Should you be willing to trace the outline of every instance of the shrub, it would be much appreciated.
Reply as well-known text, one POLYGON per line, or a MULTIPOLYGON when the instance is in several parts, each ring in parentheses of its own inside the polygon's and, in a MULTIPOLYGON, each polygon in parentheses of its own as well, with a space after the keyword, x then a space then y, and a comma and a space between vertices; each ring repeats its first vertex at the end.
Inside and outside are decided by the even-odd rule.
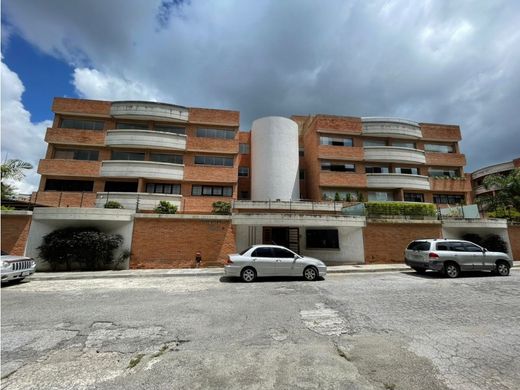
POLYGON ((352 194, 349 192, 346 193, 345 201, 348 202, 352 202, 352 194))
POLYGON ((357 192, 356 195, 356 200, 359 202, 364 202, 364 197, 362 192, 357 192))
POLYGON ((115 201, 107 201, 104 206, 104 208, 113 209, 123 209, 124 207, 119 202, 115 201))
POLYGON ((217 201, 212 204, 213 208, 213 212, 214 214, 225 215, 230 215, 231 213, 231 202, 217 201))
POLYGON ((462 235, 462 239, 468 241, 472 242, 478 245, 482 246, 482 237, 477 234, 469 233, 462 235))
POLYGON ((1 205, 1 207, 0 205, 1 211, 9 211, 16 210, 13 207, 1 205))
POLYGON ((490 251, 507 253, 507 245, 506 243, 500 236, 496 235, 491 235, 487 237, 482 241, 482 246, 489 250, 490 251))
POLYGON ((392 202, 367 202, 365 205, 368 216, 391 215, 420 216, 436 216, 436 209, 433 204, 423 203, 392 202))
POLYGON ((338 192, 336 192, 334 197, 334 201, 340 201, 342 200, 341 197, 338 192))
POLYGON ((506 210, 502 208, 500 209, 495 210, 497 211, 490 212, 488 213, 488 217, 493 218, 505 218, 518 222, 520 222, 520 212, 513 208, 506 210))
POLYGON ((155 213, 164 214, 175 214, 177 211, 177 206, 167 201, 160 201, 158 206, 154 209, 155 213))
POLYGON ((113 251, 120 246, 123 241, 122 235, 104 233, 93 227, 70 227, 56 230, 44 236, 42 245, 38 248, 41 258, 50 264, 53 270, 64 266, 69 272, 72 268, 73 264, 77 264, 80 270, 96 270, 109 265, 113 262, 113 251))

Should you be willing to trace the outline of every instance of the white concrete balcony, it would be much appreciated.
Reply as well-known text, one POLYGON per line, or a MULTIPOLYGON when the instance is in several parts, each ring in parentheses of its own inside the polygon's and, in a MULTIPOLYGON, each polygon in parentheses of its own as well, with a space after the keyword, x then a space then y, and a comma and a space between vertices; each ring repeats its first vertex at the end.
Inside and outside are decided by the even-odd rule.
POLYGON ((117 118, 136 119, 145 119, 163 121, 178 121, 187 122, 189 118, 189 112, 188 108, 164 103, 160 103, 139 101, 122 101, 118 102, 113 102, 111 106, 110 115, 117 118))
POLYGON ((180 212, 182 196, 181 195, 150 193, 113 192, 98 192, 96 199, 96 208, 104 208, 105 204, 110 201, 115 201, 121 204, 125 209, 132 210, 152 210, 159 205, 160 201, 167 201, 176 206, 180 212))
POLYGON ((106 145, 112 147, 129 147, 163 149, 186 150, 186 135, 173 133, 150 130, 127 129, 107 130, 106 141, 106 145))
POLYGON ((367 186, 369 189, 374 188, 391 189, 402 188, 407 189, 430 190, 429 178, 427 176, 393 173, 387 174, 367 174, 367 186))
POLYGON ((493 174, 498 174, 500 173, 509 171, 514 169, 515 168, 513 162, 508 162, 506 163, 502 163, 486 167, 478 170, 472 173, 472 179, 474 180, 481 177, 493 174))
POLYGON ((410 163, 413 164, 425 164, 426 162, 425 152, 420 150, 405 147, 383 146, 366 146, 364 149, 364 161, 383 162, 410 163))
POLYGON ((135 178, 142 178, 172 180, 183 180, 184 174, 184 165, 150 161, 138 161, 116 160, 109 160, 107 161, 102 161, 101 172, 102 177, 135 178))
POLYGON ((363 129, 362 134, 366 136, 383 137, 393 137, 411 139, 418 139, 422 138, 422 133, 419 124, 415 122, 403 119, 396 118, 376 117, 362 117, 362 123, 363 129))

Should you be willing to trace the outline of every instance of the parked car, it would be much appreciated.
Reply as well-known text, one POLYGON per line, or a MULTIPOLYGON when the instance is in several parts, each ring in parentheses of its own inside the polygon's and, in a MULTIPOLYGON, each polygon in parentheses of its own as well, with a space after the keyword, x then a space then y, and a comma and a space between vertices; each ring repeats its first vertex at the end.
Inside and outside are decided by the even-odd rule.
POLYGON ((12 281, 16 281, 19 282, 31 275, 35 273, 36 263, 32 258, 20 256, 9 255, 7 252, 1 251, 1 282, 4 283, 12 281))
POLYGON ((294 252, 282 246, 266 245, 254 245, 237 254, 233 254, 229 255, 225 268, 225 276, 239 277, 245 282, 253 282, 257 277, 274 276, 300 276, 309 281, 313 281, 326 275, 327 267, 322 261, 311 257, 301 256, 294 252))
POLYGON ((451 278, 456 278, 464 271, 493 271, 502 276, 508 276, 513 265, 512 261, 506 253, 489 251, 485 248, 468 241, 452 239, 425 239, 412 241, 405 251, 405 263, 419 273, 423 273, 427 270, 431 270, 442 272, 447 276, 451 278))

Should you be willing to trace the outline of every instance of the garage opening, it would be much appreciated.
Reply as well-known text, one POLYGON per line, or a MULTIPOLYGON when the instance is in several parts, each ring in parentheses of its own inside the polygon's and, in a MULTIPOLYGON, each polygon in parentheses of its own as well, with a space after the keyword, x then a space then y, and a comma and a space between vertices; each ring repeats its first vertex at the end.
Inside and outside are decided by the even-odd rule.
POLYGON ((263 227, 263 244, 269 244, 280 245, 288 248, 297 253, 300 253, 299 227, 263 227))

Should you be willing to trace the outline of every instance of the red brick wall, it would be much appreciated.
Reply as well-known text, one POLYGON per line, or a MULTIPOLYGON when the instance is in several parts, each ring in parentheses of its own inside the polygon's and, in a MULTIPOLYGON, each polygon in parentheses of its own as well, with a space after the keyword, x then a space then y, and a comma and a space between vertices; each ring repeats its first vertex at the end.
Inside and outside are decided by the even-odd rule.
POLYGON ((365 263, 404 263, 404 250, 411 241, 422 238, 441 238, 442 234, 441 224, 421 224, 399 223, 372 223, 368 222, 366 227, 363 230, 363 235, 365 255, 365 263))
POLYGON ((356 161, 360 161, 364 159, 364 149, 361 147, 347 147, 343 146, 323 145, 319 145, 318 150, 320 160, 321 159, 333 160, 337 159, 342 160, 356 161))
POLYGON ((426 164, 432 166, 442 166, 459 167, 463 168, 466 164, 465 154, 451 153, 441 153, 425 152, 426 164))
POLYGON ((315 123, 315 129, 320 130, 336 130, 340 132, 351 133, 362 133, 362 123, 360 118, 352 117, 331 116, 325 115, 317 115, 315 123))
POLYGON ((99 176, 101 165, 101 161, 64 160, 66 159, 51 159, 49 160, 40 160, 38 168, 38 173, 42 175, 65 176, 72 176, 93 178, 99 176))
POLYGON ((516 225, 509 225, 508 228, 509 240, 510 242, 513 259, 517 261, 520 261, 520 226, 516 225))
POLYGON ((319 184, 323 187, 356 187, 356 188, 361 187, 367 188, 367 178, 366 174, 362 173, 331 172, 327 171, 321 171, 320 174, 320 179, 319 184))
POLYGON ((230 220, 219 220, 215 221, 205 220, 186 220, 167 218, 141 218, 137 217, 134 221, 134 227, 132 243, 132 254, 130 264, 130 268, 175 268, 194 267, 195 252, 200 251, 202 256, 202 266, 222 266, 227 258, 227 254, 236 253, 235 240, 235 233, 230 220))
POLYGON ((215 124, 220 125, 239 126, 240 119, 240 115, 239 111, 231 111, 214 109, 196 108, 189 108, 189 122, 194 123, 215 124))
POLYGON ((422 134, 424 140, 435 140, 444 141, 448 140, 457 141, 461 140, 461 134, 459 126, 453 125, 447 125, 424 123, 420 123, 422 134))
POLYGON ((98 145, 102 146, 105 142, 105 131, 84 130, 60 128, 47 128, 45 139, 46 142, 51 144, 78 145, 98 145))
POLYGON ((13 255, 19 255, 21 256, 25 254, 25 248, 33 215, 11 215, 8 213, 2 213, 1 220, 1 249, 13 255))
POLYGON ((55 97, 52 106, 52 111, 57 112, 66 113, 91 114, 106 115, 110 115, 111 102, 107 101, 90 100, 82 99, 63 98, 55 97))

